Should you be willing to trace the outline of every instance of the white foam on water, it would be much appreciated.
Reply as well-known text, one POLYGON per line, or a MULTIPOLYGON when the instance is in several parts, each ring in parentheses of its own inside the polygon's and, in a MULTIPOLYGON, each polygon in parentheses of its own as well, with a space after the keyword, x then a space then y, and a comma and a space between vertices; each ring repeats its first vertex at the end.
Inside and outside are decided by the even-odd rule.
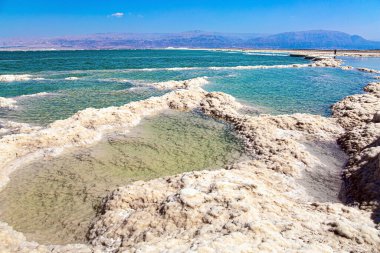
POLYGON ((52 93, 44 92, 39 92, 39 93, 24 95, 19 96, 18 98, 23 98, 34 97, 38 97, 43 96, 52 95, 52 93))
POLYGON ((17 104, 16 106, 17 101, 12 98, 8 98, 0 97, 0 108, 11 109, 13 109, 17 108, 17 104))
POLYGON ((24 74, 20 75, 0 75, 0 82, 9 82, 20 81, 24 81, 31 80, 32 78, 32 76, 27 74, 24 74))
POLYGON ((276 56, 285 57, 289 57, 289 54, 284 54, 272 53, 268 53, 252 52, 247 52, 243 54, 248 55, 264 56, 276 56))
POLYGON ((44 78, 39 77, 35 77, 29 74, 7 74, 5 75, 0 75, 0 82, 12 82, 21 81, 38 80, 44 80, 44 78))
POLYGON ((72 80, 73 81, 81 79, 77 77, 67 77, 63 79, 66 80, 72 80))

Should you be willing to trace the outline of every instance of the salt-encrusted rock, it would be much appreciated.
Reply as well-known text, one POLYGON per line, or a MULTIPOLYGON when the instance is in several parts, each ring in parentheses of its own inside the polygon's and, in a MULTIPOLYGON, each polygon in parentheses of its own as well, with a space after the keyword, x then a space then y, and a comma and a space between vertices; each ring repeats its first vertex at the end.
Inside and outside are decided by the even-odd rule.
POLYGON ((376 112, 380 111, 380 83, 370 83, 363 89, 369 93, 349 96, 337 103, 333 105, 332 109, 333 113, 333 117, 337 118, 339 123, 345 128, 349 130, 360 125, 364 125, 367 123, 372 121, 373 117, 376 112))
POLYGON ((1 121, 0 119, 0 136, 5 135, 11 134, 30 133, 39 129, 41 129, 41 128, 36 126, 32 126, 26 123, 21 123, 9 121, 1 121))
POLYGON ((182 81, 171 81, 161 82, 150 84, 152 87, 163 90, 180 89, 185 89, 198 88, 208 83, 207 77, 198 77, 196 78, 190 79, 182 81))
POLYGON ((365 91, 372 94, 373 95, 378 96, 376 97, 380 97, 380 82, 376 83, 374 82, 375 83, 370 83, 366 86, 364 87, 364 91, 365 91))
POLYGON ((98 218, 89 233, 91 244, 102 248, 107 252, 148 252, 152 251, 181 252, 273 252, 273 250, 280 252, 334 252, 355 251, 376 252, 380 242, 378 231, 366 212, 340 204, 318 203, 308 203, 295 200, 290 194, 298 187, 281 174, 272 172, 256 164, 242 163, 229 170, 191 172, 172 177, 137 183, 117 190, 109 195, 98 218), (183 201, 185 194, 189 200, 183 201), (125 210, 128 214, 124 215, 125 210))
POLYGON ((315 57, 314 59, 313 57, 314 64, 313 62, 312 66, 317 67, 340 67, 341 63, 342 65, 342 60, 337 59, 332 57, 315 57))
POLYGON ((312 203, 305 200, 306 196, 300 190, 301 186, 294 180, 302 171, 313 167, 317 162, 311 153, 301 145, 300 140, 317 140, 332 141, 344 131, 332 119, 302 114, 293 115, 248 117, 240 115, 233 99, 220 93, 214 93, 205 96, 200 106, 205 113, 232 123, 239 135, 246 139, 247 150, 253 155, 252 160, 236 164, 225 170, 192 172, 147 182, 138 182, 115 191, 108 196, 88 235, 92 245, 114 252, 121 251, 134 252, 165 251, 172 252, 205 251, 242 252, 246 251, 261 252, 281 251, 294 252, 314 251, 318 252, 353 251, 363 250, 375 252, 380 242, 378 231, 370 218, 370 213, 339 204, 312 203))
POLYGON ((350 66, 341 66, 340 68, 343 70, 351 70, 354 68, 350 66))
POLYGON ((350 96, 337 103, 333 108, 333 114, 347 131, 339 140, 340 145, 349 155, 349 160, 343 174, 345 181, 345 200, 349 203, 357 203, 363 208, 369 208, 373 210, 373 216, 375 220, 380 220, 380 215, 379 211, 380 203, 380 83, 371 83, 364 88, 367 94, 350 96))
POLYGON ((358 71, 370 73, 380 73, 380 71, 372 69, 366 68, 357 68, 358 71))
POLYGON ((373 120, 372 118, 372 122, 376 123, 380 123, 380 111, 377 111, 374 115, 373 120))

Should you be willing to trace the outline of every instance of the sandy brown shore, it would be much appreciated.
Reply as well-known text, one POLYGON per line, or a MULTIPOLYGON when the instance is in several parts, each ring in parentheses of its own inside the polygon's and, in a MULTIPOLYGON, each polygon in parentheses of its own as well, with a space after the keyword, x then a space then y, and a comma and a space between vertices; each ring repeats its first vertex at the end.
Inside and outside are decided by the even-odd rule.
MULTIPOLYGON (((200 110, 206 115, 228 122, 244 142, 246 151, 251 155, 250 159, 216 171, 197 171, 144 182, 136 182, 113 191, 104 201, 101 209, 88 232, 88 244, 44 245, 29 241, 20 233, 15 231, 7 224, 0 222, 0 246, 4 252, 378 252, 380 245, 380 236, 378 223, 380 172, 379 162, 380 158, 380 82, 370 83, 365 89, 365 94, 350 96, 333 106, 333 118, 304 114, 274 116, 268 115, 250 116, 240 113, 241 105, 232 97, 224 93, 203 91, 199 83, 184 83, 164 84, 175 90, 163 96, 116 107, 83 110, 66 120, 58 121, 43 129, 32 129, 0 138, 0 175, 1 185, 6 184, 10 173, 29 160, 56 154, 67 148, 94 145, 105 132, 131 128, 137 125, 143 117, 160 113, 165 110, 200 110), (341 151, 337 143, 341 145, 346 154, 341 151), (339 177, 343 169, 343 180, 339 177), (340 190, 341 182, 345 186, 340 190)), ((330 58, 316 60, 311 67, 340 67, 340 62, 330 58)), ((316 51, 315 56, 325 55, 316 51)))

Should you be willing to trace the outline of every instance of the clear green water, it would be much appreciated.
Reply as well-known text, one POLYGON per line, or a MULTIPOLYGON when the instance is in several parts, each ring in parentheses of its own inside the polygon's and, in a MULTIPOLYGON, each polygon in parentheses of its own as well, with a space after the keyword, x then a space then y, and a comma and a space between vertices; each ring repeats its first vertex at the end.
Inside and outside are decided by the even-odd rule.
POLYGON ((39 160, 26 165, 12 173, 10 182, 0 193, 0 220, 7 222, 17 230, 23 232, 29 240, 35 240, 41 243, 61 243, 84 242, 90 221, 95 215, 95 211, 103 197, 111 190, 137 180, 146 180, 193 170, 219 168, 233 162, 242 157, 241 151, 242 147, 239 141, 231 132, 228 126, 219 122, 195 113, 187 113, 172 112, 144 120, 141 124, 126 135, 116 134, 109 135, 101 142, 90 148, 70 151, 57 157, 44 160, 39 160))

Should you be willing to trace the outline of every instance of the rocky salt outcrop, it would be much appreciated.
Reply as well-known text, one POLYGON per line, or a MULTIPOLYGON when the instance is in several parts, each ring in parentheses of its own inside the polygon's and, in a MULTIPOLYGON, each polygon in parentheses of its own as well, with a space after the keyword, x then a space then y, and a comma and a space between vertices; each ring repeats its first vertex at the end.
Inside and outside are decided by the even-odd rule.
POLYGON ((380 71, 372 69, 366 68, 356 68, 358 71, 370 73, 380 73, 380 71))
POLYGON ((269 252, 376 252, 379 244, 378 232, 370 220, 369 214, 340 204, 303 202, 295 200, 288 194, 298 188, 280 173, 275 173, 257 164, 241 163, 228 170, 192 172, 173 177, 145 182, 138 182, 115 191, 109 195, 103 207, 102 214, 94 224, 89 234, 92 244, 101 247, 104 252, 269 252))
POLYGON ((337 58, 327 57, 321 57, 315 56, 317 57, 313 58, 314 63, 311 65, 314 67, 340 67, 341 63, 342 65, 342 60, 336 59, 337 58))
POLYGON ((9 121, 4 121, 0 120, 0 137, 4 135, 15 134, 26 133, 30 133, 42 128, 36 126, 32 126, 26 123, 21 123, 9 121))
POLYGON ((208 83, 207 77, 199 77, 195 78, 181 81, 176 81, 170 80, 172 81, 160 82, 151 84, 149 85, 153 87, 162 90, 182 89, 185 89, 198 88, 208 83))
POLYGON ((340 145, 349 155, 349 160, 343 174, 345 182, 345 200, 349 203, 357 204, 362 208, 367 208, 373 211, 373 219, 380 223, 380 83, 371 83, 363 89, 367 92, 364 94, 350 96, 344 99, 333 106, 333 114, 347 131, 339 140, 340 145))
POLYGON ((296 115, 248 117, 240 114, 236 111, 239 107, 232 97, 216 92, 205 96, 200 106, 202 111, 214 117, 221 118, 233 124, 235 129, 246 140, 246 146, 252 157, 249 161, 241 162, 222 170, 193 172, 146 182, 137 182, 114 191, 106 198, 99 214, 88 234, 91 244, 107 252, 252 252, 344 252, 355 251, 376 252, 380 243, 379 233, 370 217, 370 213, 341 204, 310 201, 302 186, 294 179, 305 170, 312 169, 320 161, 303 147, 301 140, 307 139, 333 141, 344 130, 332 119, 300 114, 296 115))
POLYGON ((351 66, 341 66, 341 69, 344 70, 350 70, 355 69, 351 66))
POLYGON ((361 126, 371 122, 375 113, 380 110, 380 100, 379 83, 371 83, 363 89, 368 93, 357 95, 353 95, 347 97, 341 101, 333 105, 332 109, 333 111, 333 116, 338 119, 339 123, 345 128, 349 130, 357 126, 361 126))

